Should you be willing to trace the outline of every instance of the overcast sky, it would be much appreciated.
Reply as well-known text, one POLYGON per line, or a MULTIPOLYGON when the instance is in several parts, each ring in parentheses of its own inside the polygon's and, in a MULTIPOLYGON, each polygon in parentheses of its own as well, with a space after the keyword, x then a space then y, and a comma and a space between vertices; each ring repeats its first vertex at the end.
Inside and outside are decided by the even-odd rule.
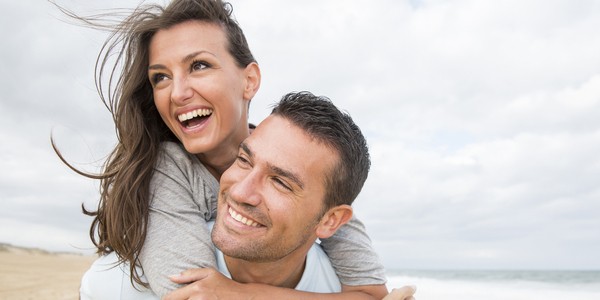
MULTIPOLYGON (((388 269, 443 268, 527 268, 561 269, 600 268, 600 1, 591 0, 421 1, 417 0, 309 1, 233 1, 235 14, 262 69, 263 82, 251 108, 251 122, 259 123, 268 113, 270 105, 287 92, 305 90, 327 96, 353 116, 368 138, 373 161, 371 174, 355 206, 356 215, 365 222, 377 250, 388 269)), ((91 219, 80 212, 82 202, 93 208, 98 200, 98 182, 74 174, 59 161, 49 145, 51 132, 67 158, 86 170, 96 171, 116 141, 111 118, 94 91, 93 66, 105 33, 67 24, 60 12, 47 1, 22 1, 0 0, 0 101, 0 242, 60 251, 92 252, 88 232, 91 219)), ((85 15, 111 6, 134 7, 139 1, 56 0, 61 4, 85 15)))

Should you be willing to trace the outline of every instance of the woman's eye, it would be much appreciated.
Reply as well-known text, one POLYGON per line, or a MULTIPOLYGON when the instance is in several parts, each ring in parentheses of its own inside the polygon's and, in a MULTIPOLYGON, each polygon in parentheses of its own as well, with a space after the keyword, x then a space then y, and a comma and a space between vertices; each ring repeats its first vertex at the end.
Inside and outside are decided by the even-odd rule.
POLYGON ((164 74, 160 73, 156 73, 151 76, 151 83, 154 85, 156 85, 160 83, 160 82, 165 80, 169 78, 164 74))
POLYGON ((209 66, 206 62, 200 61, 194 61, 191 66, 191 70, 193 71, 197 71, 205 69, 209 67, 209 66))

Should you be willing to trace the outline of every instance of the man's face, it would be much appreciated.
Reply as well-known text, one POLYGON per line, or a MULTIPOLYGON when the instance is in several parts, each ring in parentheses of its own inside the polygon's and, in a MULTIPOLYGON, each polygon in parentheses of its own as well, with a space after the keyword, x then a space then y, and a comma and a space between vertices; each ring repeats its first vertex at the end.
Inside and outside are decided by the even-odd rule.
POLYGON ((226 255, 253 262, 273 262, 294 253, 301 253, 300 248, 307 250, 317 237, 315 231, 323 213, 326 177, 336 164, 338 157, 337 153, 308 136, 303 130, 283 118, 276 116, 270 116, 262 122, 252 134, 240 146, 238 157, 232 166, 222 175, 217 217, 212 234, 213 243, 226 255))

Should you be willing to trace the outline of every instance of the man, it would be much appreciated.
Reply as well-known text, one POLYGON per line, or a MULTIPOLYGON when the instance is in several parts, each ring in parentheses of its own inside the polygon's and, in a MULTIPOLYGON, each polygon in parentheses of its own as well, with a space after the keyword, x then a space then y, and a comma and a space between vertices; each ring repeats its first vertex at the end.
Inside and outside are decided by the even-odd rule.
MULTIPOLYGON (((362 133, 349 116, 340 112, 329 100, 305 92, 286 95, 272 112, 240 146, 237 159, 231 167, 222 175, 217 216, 212 233, 212 240, 220 251, 218 255, 218 270, 235 281, 228 280, 213 269, 194 269, 173 277, 173 281, 180 283, 195 282, 168 295, 165 299, 187 299, 193 296, 218 294, 224 298, 252 298, 254 285, 244 285, 244 283, 261 283, 262 292, 270 286, 296 288, 300 297, 303 291, 329 293, 341 291, 341 285, 323 250, 315 243, 317 239, 329 237, 352 217, 351 204, 360 191, 367 177, 370 163, 367 145, 362 133)), ((407 287, 394 291, 393 299, 410 299, 415 290, 407 287)), ((325 295, 330 298, 351 299, 353 294, 325 295)), ((271 298, 278 299, 278 289, 273 289, 269 294, 271 298)))

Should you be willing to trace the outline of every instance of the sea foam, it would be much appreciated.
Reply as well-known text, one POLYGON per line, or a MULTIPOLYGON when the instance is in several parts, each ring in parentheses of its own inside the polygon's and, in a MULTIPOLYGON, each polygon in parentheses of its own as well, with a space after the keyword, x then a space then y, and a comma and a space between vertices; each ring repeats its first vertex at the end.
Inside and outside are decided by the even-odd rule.
MULTIPOLYGON (((530 278, 521 276, 516 272, 511 276, 499 276, 495 274, 487 274, 487 276, 451 276, 443 273, 430 271, 416 275, 388 275, 388 288, 398 287, 406 285, 417 285, 416 299, 421 300, 534 300, 538 299, 542 300, 596 300, 600 299, 600 282, 597 277, 574 279, 568 276, 563 276, 566 280, 560 281, 552 279, 557 274, 538 274, 530 278)), ((589 273, 593 276, 597 276, 597 273, 589 273)))

